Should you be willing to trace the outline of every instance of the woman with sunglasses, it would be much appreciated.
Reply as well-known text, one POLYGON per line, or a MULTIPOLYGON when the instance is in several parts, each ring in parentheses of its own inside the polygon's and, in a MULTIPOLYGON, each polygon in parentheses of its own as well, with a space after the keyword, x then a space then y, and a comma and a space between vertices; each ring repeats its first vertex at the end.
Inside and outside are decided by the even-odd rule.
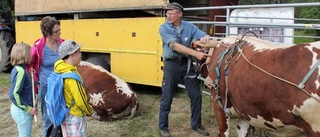
POLYGON ((34 74, 35 89, 38 94, 39 101, 41 109, 41 114, 43 122, 43 137, 47 135, 48 130, 52 123, 48 117, 46 110, 45 96, 47 92, 47 77, 53 72, 54 68, 54 63, 59 59, 58 48, 63 41, 60 37, 61 34, 60 21, 55 18, 56 17, 46 16, 41 20, 40 27, 43 37, 36 40, 31 50, 31 56, 32 60, 27 69, 32 71, 34 74), (38 91, 39 88, 39 93, 38 91))

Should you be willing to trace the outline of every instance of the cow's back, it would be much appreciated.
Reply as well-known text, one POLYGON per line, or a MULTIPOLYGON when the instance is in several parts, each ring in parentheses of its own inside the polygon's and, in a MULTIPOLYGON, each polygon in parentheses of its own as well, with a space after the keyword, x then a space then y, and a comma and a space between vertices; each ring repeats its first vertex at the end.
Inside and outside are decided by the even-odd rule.
POLYGON ((83 79, 84 87, 87 93, 90 103, 93 107, 95 112, 96 118, 103 121, 108 121, 125 118, 126 117, 131 117, 135 114, 138 107, 138 101, 136 95, 128 84, 124 81, 109 72, 101 67, 88 62, 82 61, 77 67, 79 72, 83 79))
MULTIPOLYGON (((320 102, 314 99, 295 86, 288 83, 299 84, 311 68, 320 57, 319 43, 294 45, 294 46, 276 45, 263 40, 253 38, 243 37, 247 43, 241 47, 244 57, 238 51, 233 57, 227 70, 223 69, 229 65, 223 62, 221 67, 221 77, 219 85, 220 94, 223 103, 225 99, 226 87, 226 81, 228 85, 229 104, 231 103, 238 115, 254 126, 271 131, 279 135, 282 134, 285 136, 295 136, 304 129, 307 132, 316 132, 319 136, 320 126, 320 115, 317 115, 318 108, 320 108, 320 102), (228 72, 228 77, 227 82, 225 77, 228 72)), ((236 37, 229 37, 223 41, 219 48, 216 48, 209 65, 211 68, 209 75, 212 79, 216 79, 216 70, 215 72, 211 64, 219 65, 212 62, 226 47, 235 42, 236 37)), ((311 76, 306 84, 305 90, 314 94, 319 99, 319 69, 317 69, 311 76)), ((230 58, 227 54, 225 59, 230 58)))

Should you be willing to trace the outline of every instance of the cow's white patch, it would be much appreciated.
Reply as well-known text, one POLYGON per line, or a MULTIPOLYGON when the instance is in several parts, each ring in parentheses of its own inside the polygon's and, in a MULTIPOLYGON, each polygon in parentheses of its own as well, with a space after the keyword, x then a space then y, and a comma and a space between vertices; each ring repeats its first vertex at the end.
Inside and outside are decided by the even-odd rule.
POLYGON ((249 127, 250 127, 249 123, 248 123, 245 121, 241 119, 240 118, 237 124, 240 128, 241 129, 237 129, 237 133, 238 137, 246 137, 246 136, 248 132, 249 127))
MULTIPOLYGON (((239 119, 238 124, 239 127, 240 125, 240 130, 242 131, 237 131, 238 136, 240 137, 244 136, 247 132, 247 130, 249 127, 249 125, 252 125, 254 127, 259 128, 268 132, 271 134, 281 137, 296 137, 302 134, 303 135, 304 134, 301 129, 300 129, 295 126, 288 125, 284 125, 282 121, 278 119, 274 118, 273 119, 272 121, 268 121, 263 118, 264 117, 258 116, 254 116, 256 117, 248 116, 250 117, 250 121, 247 121, 243 119, 239 118, 240 114, 237 114, 233 106, 232 108, 228 108, 226 113, 228 117, 236 118, 239 119), (266 122, 268 124, 275 128, 277 129, 275 130, 265 125, 266 122)), ((240 115, 244 115, 246 114, 242 114, 240 115)), ((230 127, 230 125, 227 126, 230 127)))
MULTIPOLYGON (((254 45, 254 51, 260 51, 271 50, 287 48, 293 45, 281 44, 283 43, 276 44, 269 41, 257 38, 250 36, 246 36, 242 39, 247 41, 251 44, 254 45)), ((240 40, 242 36, 229 36, 222 40, 222 42, 230 44, 232 44, 236 42, 236 40, 240 40)))
POLYGON ((127 97, 131 97, 133 94, 133 92, 129 87, 127 83, 119 78, 116 78, 116 82, 117 92, 120 93, 118 92, 123 91, 121 92, 127 95, 127 97))
MULTIPOLYGON (((319 47, 320 47, 319 44, 320 46, 320 41, 316 42, 310 43, 310 46, 307 46, 308 50, 311 52, 313 57, 312 58, 312 64, 310 65, 310 69, 318 62, 317 55, 318 57, 318 53, 314 52, 313 49, 315 48, 320 50, 319 47)), ((320 75, 320 66, 318 66, 317 72, 313 72, 313 73, 317 73, 317 79, 315 80, 316 88, 317 89, 319 89, 320 85, 320 83, 318 79, 319 79, 320 75)))
POLYGON ((83 61, 81 61, 79 65, 82 66, 88 66, 92 68, 100 71, 101 72, 105 73, 115 79, 117 91, 119 93, 121 90, 122 92, 122 94, 126 94, 126 96, 131 97, 133 95, 133 91, 131 90, 126 82, 114 75, 100 66, 99 65, 95 65, 89 62, 83 61))
POLYGON ((94 93, 92 94, 88 94, 90 95, 90 99, 89 103, 93 105, 93 106, 97 106, 101 101, 101 103, 105 103, 103 100, 103 94, 102 93, 107 91, 103 91, 101 92, 97 93, 99 94, 94 93))
POLYGON ((227 117, 226 123, 227 121, 226 125, 227 123, 228 128, 224 133, 225 136, 228 137, 229 137, 231 125, 230 127, 230 117, 227 117))
POLYGON ((234 107, 230 107, 232 108, 226 108, 226 115, 231 118, 239 118, 239 116, 235 110, 234 107))
MULTIPOLYGON (((293 110, 291 112, 296 115, 300 117, 305 121, 308 123, 309 123, 313 130, 314 131, 320 132, 320 115, 319 113, 320 103, 314 99, 310 97, 309 99, 305 100, 301 106, 300 107, 294 106, 293 110)), ((311 95, 319 100, 320 98, 318 95, 314 94, 311 95)))
POLYGON ((251 120, 250 118, 249 124, 259 128, 263 130, 267 131, 272 134, 281 137, 291 137, 295 136, 296 137, 302 135, 300 134, 304 134, 301 129, 296 127, 297 126, 288 125, 282 124, 284 123, 280 120, 275 118, 274 117, 272 121, 266 121, 263 117, 259 116, 256 118, 250 116, 251 120), (266 123, 270 125, 276 129, 276 130, 265 125, 266 123))

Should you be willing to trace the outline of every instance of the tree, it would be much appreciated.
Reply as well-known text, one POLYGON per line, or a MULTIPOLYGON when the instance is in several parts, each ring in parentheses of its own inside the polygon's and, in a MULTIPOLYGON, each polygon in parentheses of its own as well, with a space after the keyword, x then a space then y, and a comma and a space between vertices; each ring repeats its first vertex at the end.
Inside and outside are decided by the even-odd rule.
POLYGON ((291 0, 239 0, 239 4, 241 5, 245 5, 260 4, 276 4, 287 3, 291 0))
MULTIPOLYGON (((296 7, 295 10, 295 18, 314 19, 320 19, 320 6, 315 6, 317 7, 296 7)), ((302 3, 315 2, 319 2, 319 0, 239 0, 239 5, 245 5, 264 4, 276 4, 293 3, 302 3)), ((316 22, 313 20, 299 20, 295 22, 297 23, 308 24, 320 24, 320 22, 316 22)), ((317 36, 320 36, 320 30, 316 29, 318 30, 306 30, 307 33, 313 33, 315 32, 317 36)))

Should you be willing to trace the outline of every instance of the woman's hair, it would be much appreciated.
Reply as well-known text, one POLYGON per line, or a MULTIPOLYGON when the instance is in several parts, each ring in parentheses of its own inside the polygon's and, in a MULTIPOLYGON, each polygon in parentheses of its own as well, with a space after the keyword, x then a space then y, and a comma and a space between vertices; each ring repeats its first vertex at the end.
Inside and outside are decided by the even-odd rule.
POLYGON ((29 64, 31 60, 30 52, 31 46, 23 42, 20 43, 17 43, 13 46, 10 57, 10 62, 13 66, 19 64, 29 64))
POLYGON ((41 20, 40 26, 42 34, 45 37, 51 35, 53 33, 52 30, 55 24, 56 25, 60 25, 60 21, 55 18, 56 17, 47 16, 45 17, 41 20))

